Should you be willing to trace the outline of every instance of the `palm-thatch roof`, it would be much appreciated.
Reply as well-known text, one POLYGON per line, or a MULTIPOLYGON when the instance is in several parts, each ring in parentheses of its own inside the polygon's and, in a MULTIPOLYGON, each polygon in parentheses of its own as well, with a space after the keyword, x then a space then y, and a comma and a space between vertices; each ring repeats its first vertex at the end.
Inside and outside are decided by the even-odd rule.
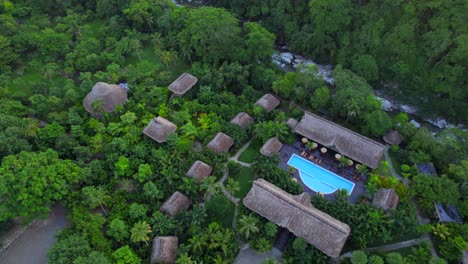
POLYGON ((293 118, 289 118, 286 123, 287 125, 291 130, 292 131, 294 132, 296 127, 299 122, 295 119, 293 118))
POLYGON ((158 236, 153 239, 152 251, 151 255, 150 264, 163 263, 175 263, 177 255, 178 243, 178 238, 175 236, 158 236))
POLYGON ((187 209, 190 207, 191 203, 188 197, 177 191, 176 191, 164 202, 160 209, 163 213, 171 217, 176 215, 182 211, 187 209))
POLYGON ((399 198, 394 189, 392 188, 390 189, 380 188, 375 195, 372 202, 374 206, 387 210, 396 208, 399 202, 399 198))
POLYGON ((117 105, 124 104, 127 100, 127 91, 123 88, 115 84, 108 84, 103 82, 99 82, 94 85, 92 89, 86 96, 83 103, 86 111, 95 117, 100 117, 101 113, 96 112, 93 106, 93 102, 100 100, 102 100, 102 110, 105 112, 112 112, 117 105))
POLYGON ((143 132, 146 135, 159 143, 162 143, 166 141, 168 135, 175 132, 177 128, 177 126, 168 120, 162 117, 158 116, 150 121, 150 122, 143 132))
POLYGON ((193 75, 186 73, 181 74, 176 80, 169 85, 169 90, 173 92, 175 95, 179 96, 183 95, 188 91, 197 83, 198 79, 194 76, 193 75))
POLYGON ((243 204, 251 210, 257 213, 280 226, 286 228, 297 236, 303 238, 309 243, 329 256, 334 257, 338 257, 350 233, 350 227, 346 224, 341 222, 313 207, 310 203, 310 196, 306 194, 295 196, 288 193, 263 179, 259 179, 254 181, 253 185, 246 197, 243 200, 243 204))
POLYGON ((394 130, 391 130, 383 136, 383 140, 387 143, 391 145, 400 145, 403 140, 403 136, 398 132, 394 130))
POLYGON ((277 107, 280 103, 280 102, 276 97, 271 94, 266 94, 256 101, 255 105, 257 105, 261 107, 268 113, 270 112, 277 107))
POLYGON ((268 139, 262 147, 261 146, 260 152, 262 155, 267 156, 271 156, 274 154, 278 153, 282 147, 282 143, 275 137, 268 139))
POLYGON ((305 114, 295 129, 296 133, 306 137, 327 147, 334 148, 340 153, 373 169, 378 167, 384 153, 385 146, 359 134, 352 131, 330 121, 308 112, 305 112, 305 114))
POLYGON ((240 112, 229 122, 236 125, 237 125, 242 128, 246 128, 254 119, 253 117, 244 112, 240 112))
POLYGON ((206 177, 210 175, 212 171, 212 167, 209 165, 199 160, 196 160, 189 169, 186 174, 187 177, 190 177, 195 179, 199 181, 203 180, 206 177))
POLYGON ((208 143, 207 148, 217 153, 227 152, 232 146, 234 144, 234 140, 230 137, 222 132, 218 132, 214 138, 208 143))

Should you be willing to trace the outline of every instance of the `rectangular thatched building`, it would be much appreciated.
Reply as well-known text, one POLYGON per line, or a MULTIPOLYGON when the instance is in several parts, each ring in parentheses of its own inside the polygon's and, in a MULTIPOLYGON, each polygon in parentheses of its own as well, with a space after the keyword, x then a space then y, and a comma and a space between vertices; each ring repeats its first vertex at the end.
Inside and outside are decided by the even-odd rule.
POLYGON ((193 178, 199 181, 201 181, 212 173, 212 167, 209 165, 199 160, 196 160, 189 169, 186 174, 187 177, 193 178))
POLYGON ((174 236, 167 236, 163 237, 159 236, 153 239, 152 251, 151 255, 150 264, 167 263, 175 263, 177 255, 178 245, 178 238, 174 236))
POLYGON ((214 138, 208 143, 207 148, 217 153, 227 152, 231 148, 234 143, 234 140, 230 137, 222 132, 218 132, 214 138))
POLYGON ((379 208, 386 210, 392 209, 396 208, 399 202, 399 198, 394 189, 392 188, 388 189, 382 188, 380 188, 375 195, 373 199, 373 205, 379 208))
POLYGON ((177 126, 168 120, 162 117, 159 116, 151 120, 147 127, 146 126, 143 132, 143 133, 152 139, 159 143, 162 143, 166 141, 168 135, 175 132, 177 128, 177 126))
POLYGON ((282 143, 275 137, 268 139, 262 147, 261 146, 260 152, 262 155, 267 156, 271 156, 277 153, 281 150, 282 146, 282 143))
POLYGON ((261 107, 268 113, 275 109, 280 103, 280 102, 276 97, 271 94, 266 94, 256 101, 255 105, 257 105, 261 107))
POLYGON ((173 95, 181 96, 185 94, 188 91, 196 84, 198 80, 196 77, 192 75, 187 73, 183 73, 183 74, 179 76, 176 80, 169 85, 169 90, 175 94, 173 95))
POLYGON ((296 133, 297 133, 330 148, 334 149, 344 155, 373 169, 377 168, 379 165, 385 150, 385 146, 359 134, 330 121, 308 112, 305 112, 304 116, 295 128, 296 133))
POLYGON ((176 191, 164 202, 160 209, 163 213, 171 217, 176 215, 182 211, 187 209, 190 207, 191 203, 188 197, 177 191, 176 191))
POLYGON ((309 243, 329 256, 336 258, 338 257, 350 233, 350 229, 348 225, 313 207, 310 201, 310 196, 306 194, 295 196, 288 193, 265 180, 261 179, 254 181, 253 185, 246 197, 243 200, 243 204, 248 208, 280 226, 286 228, 297 236, 303 238, 309 243))
POLYGON ((254 119, 253 117, 244 112, 240 112, 229 122, 236 125, 237 125, 242 128, 246 128, 254 119))

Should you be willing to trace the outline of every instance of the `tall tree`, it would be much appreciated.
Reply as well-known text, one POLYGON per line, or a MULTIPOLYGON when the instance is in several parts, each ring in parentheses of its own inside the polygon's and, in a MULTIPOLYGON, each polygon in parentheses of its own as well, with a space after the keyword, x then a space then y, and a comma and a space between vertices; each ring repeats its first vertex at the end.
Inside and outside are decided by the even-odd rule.
POLYGON ((145 221, 141 222, 136 222, 130 231, 131 235, 130 237, 131 241, 136 242, 146 242, 144 243, 148 245, 148 240, 150 240, 149 236, 148 236, 152 231, 150 225, 145 221))

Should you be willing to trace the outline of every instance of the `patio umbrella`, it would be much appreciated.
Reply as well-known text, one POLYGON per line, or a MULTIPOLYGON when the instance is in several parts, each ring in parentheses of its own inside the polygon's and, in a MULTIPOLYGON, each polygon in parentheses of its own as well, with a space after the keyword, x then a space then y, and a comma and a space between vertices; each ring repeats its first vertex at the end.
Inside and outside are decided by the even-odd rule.
POLYGON ((308 141, 308 139, 304 137, 303 136, 302 141, 305 145, 308 141))
POLYGON ((348 165, 351 166, 353 165, 353 162, 350 158, 348 161, 348 165))
POLYGON ((315 142, 312 143, 312 148, 314 149, 318 147, 318 144, 315 142))
POLYGON ((297 182, 297 179, 295 178, 291 178, 292 181, 297 182))
POLYGON ((360 164, 356 164, 355 167, 358 171, 360 167, 360 164))
POLYGON ((335 158, 338 160, 342 158, 343 157, 339 154, 335 154, 335 158))
POLYGON ((323 153, 326 153, 327 152, 327 148, 323 147, 322 147, 320 151, 323 153))

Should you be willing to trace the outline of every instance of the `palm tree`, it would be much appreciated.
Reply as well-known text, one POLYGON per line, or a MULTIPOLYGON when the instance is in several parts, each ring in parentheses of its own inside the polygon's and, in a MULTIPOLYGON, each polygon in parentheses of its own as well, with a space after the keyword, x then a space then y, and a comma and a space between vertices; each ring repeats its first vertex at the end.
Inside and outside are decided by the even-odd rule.
POLYGON ((365 176, 368 172, 368 167, 362 164, 361 163, 358 167, 357 165, 357 172, 361 174, 365 174, 365 176))
POLYGON ((187 253, 184 253, 178 256, 176 261, 175 264, 193 264, 195 263, 187 253))
POLYGON ((238 182, 231 178, 229 178, 227 179, 226 190, 233 195, 240 191, 240 184, 238 182))
POLYGON ((131 237, 132 242, 139 242, 144 241, 148 246, 148 242, 147 242, 150 238, 149 239, 148 234, 152 232, 150 225, 144 221, 143 222, 139 222, 135 223, 135 224, 130 231, 131 233, 131 237))
POLYGON ((82 192, 88 205, 92 208, 94 208, 98 206, 99 205, 104 213, 107 217, 107 213, 104 208, 103 205, 105 205, 107 200, 111 199, 107 192, 104 188, 91 186, 87 186, 82 189, 82 192))
POLYGON ((26 118, 27 122, 25 126, 23 128, 23 134, 28 137, 32 137, 37 138, 37 133, 40 129, 39 128, 39 123, 35 120, 30 118, 26 118))
POLYGON ((449 235, 450 237, 449 229, 445 225, 438 223, 437 224, 431 227, 432 233, 436 236, 443 240, 446 240, 449 235))
POLYGON ((257 226, 258 222, 257 219, 250 215, 242 215, 238 222, 238 231, 248 240, 251 234, 259 232, 259 228, 257 226))
POLYGON ((338 167, 341 168, 342 168, 348 165, 348 161, 350 161, 345 157, 341 157, 339 160, 339 162, 338 167))
POLYGON ((104 111, 104 101, 100 99, 98 100, 96 100, 91 103, 91 107, 92 107, 94 113, 99 115, 103 113, 104 111))
POLYGON ((153 230, 154 228, 155 232, 161 235, 165 235, 173 231, 176 227, 175 220, 174 220, 165 215, 160 212, 156 212, 154 215, 154 220, 155 224, 153 226, 153 230))
POLYGON ((204 248, 206 247, 207 241, 207 237, 201 234, 199 235, 195 234, 193 237, 188 240, 189 246, 192 252, 197 253, 202 253, 204 248))
POLYGON ((202 181, 200 185, 200 189, 203 191, 205 191, 204 199, 206 200, 217 194, 221 193, 222 187, 222 185, 218 182, 216 181, 216 177, 212 176, 209 176, 202 181))

